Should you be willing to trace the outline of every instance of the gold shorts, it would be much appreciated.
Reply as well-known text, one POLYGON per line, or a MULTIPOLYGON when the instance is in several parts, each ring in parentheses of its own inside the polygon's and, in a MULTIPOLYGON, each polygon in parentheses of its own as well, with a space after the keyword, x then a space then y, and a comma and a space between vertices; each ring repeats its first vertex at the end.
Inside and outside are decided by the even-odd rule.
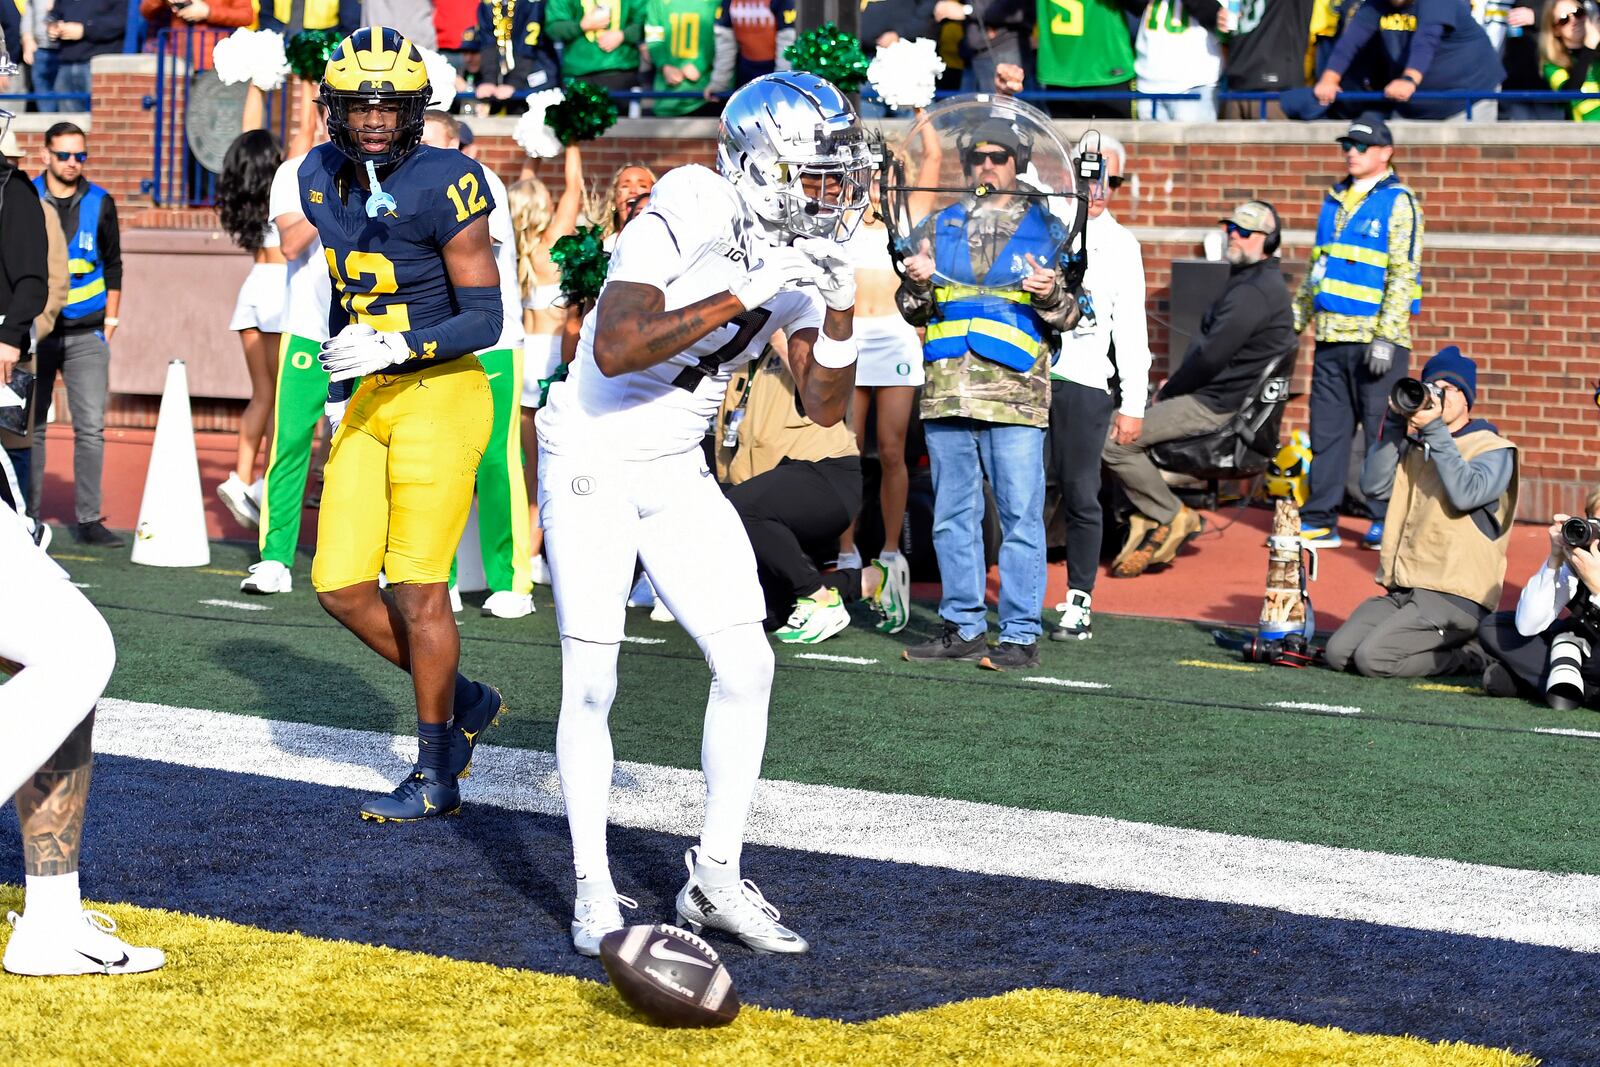
POLYGON ((354 394, 335 437, 325 472, 312 579, 316 591, 328 591, 376 580, 381 568, 390 583, 446 583, 470 512, 477 469, 492 430, 493 408, 489 383, 476 356, 468 356, 402 375, 373 375, 364 379, 354 394))

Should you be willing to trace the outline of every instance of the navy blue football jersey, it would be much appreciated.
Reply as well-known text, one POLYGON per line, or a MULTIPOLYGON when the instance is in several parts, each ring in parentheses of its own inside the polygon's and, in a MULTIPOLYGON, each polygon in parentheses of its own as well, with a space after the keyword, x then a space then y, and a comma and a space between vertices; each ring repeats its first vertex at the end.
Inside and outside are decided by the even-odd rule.
MULTIPOLYGON (((437 326, 460 312, 443 259, 443 247, 472 221, 488 215, 495 204, 479 163, 461 153, 419 145, 381 180, 382 191, 395 200, 395 209, 367 217, 369 194, 355 178, 357 167, 331 144, 321 145, 309 154, 298 171, 304 214, 319 232, 336 298, 330 309, 330 337, 351 321, 365 324, 381 332, 403 333, 437 326)), ((424 350, 387 373, 413 371, 444 355, 424 350)))

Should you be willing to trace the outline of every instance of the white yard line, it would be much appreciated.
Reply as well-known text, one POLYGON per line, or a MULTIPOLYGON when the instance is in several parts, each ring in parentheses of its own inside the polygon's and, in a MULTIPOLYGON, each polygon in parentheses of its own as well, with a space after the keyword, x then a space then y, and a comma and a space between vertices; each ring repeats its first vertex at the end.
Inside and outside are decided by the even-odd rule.
POLYGON ((1543 734, 1596 739, 1600 739, 1600 732, 1587 731, 1563 728, 1534 728, 1533 732, 1543 734))
MULTIPOLYGON (((1501 939, 1600 953, 1600 876, 1531 871, 1143 824, 1106 818, 779 781, 760 783, 746 834, 753 843, 848 856, 1276 909, 1299 914, 1501 939)), ((101 753, 374 792, 387 792, 415 759, 415 738, 106 698, 99 703, 94 741, 101 753)), ((705 788, 700 771, 618 762, 609 815, 619 825, 686 835, 699 833, 705 788)), ((563 810, 553 754, 481 744, 464 791, 469 802, 554 815, 563 810)))
POLYGON ((793 658, 860 665, 874 665, 878 663, 878 659, 860 657, 815 653, 796 653, 793 658))
POLYGON ((245 611, 267 611, 271 610, 269 605, 222 599, 206 599, 199 601, 200 605, 222 607, 245 611))
POLYGON ((1083 689, 1103 689, 1110 688, 1109 684, 1050 677, 1027 677, 1022 680, 1032 683, 1083 689))
POLYGON ((624 635, 621 640, 626 643, 645 645, 658 645, 666 643, 666 639, 637 637, 628 635, 624 635))
POLYGON ((1323 712, 1342 715, 1352 715, 1361 714, 1361 707, 1337 705, 1309 702, 1281 701, 1267 705, 1271 707, 1295 710, 1306 710, 1323 712))

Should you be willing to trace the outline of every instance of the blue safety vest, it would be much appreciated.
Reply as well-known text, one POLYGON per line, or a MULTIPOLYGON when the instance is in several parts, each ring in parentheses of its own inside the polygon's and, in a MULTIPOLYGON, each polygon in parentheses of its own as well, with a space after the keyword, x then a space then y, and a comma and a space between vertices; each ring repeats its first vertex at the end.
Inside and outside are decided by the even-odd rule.
MULTIPOLYGON (((97 233, 102 207, 108 195, 103 188, 90 183, 79 202, 77 231, 70 236, 68 246, 70 285, 67 302, 60 315, 70 322, 104 311, 106 304, 106 285, 98 246, 97 233)), ((33 180, 42 200, 49 195, 42 173, 33 180)))
POLYGON ((990 284, 990 279, 1014 277, 1029 252, 1041 263, 1052 263, 1054 252, 1061 246, 1061 223, 1032 205, 981 283, 975 278, 967 232, 968 210, 962 203, 947 209, 936 218, 933 239, 936 267, 940 277, 960 284, 943 284, 934 289, 939 317, 926 326, 924 352, 926 361, 963 357, 969 351, 1018 372, 1029 371, 1037 361, 1046 326, 1031 306, 1031 295, 1019 288, 996 291, 982 291, 976 286, 990 284))
MULTIPOLYGON (((1335 223, 1341 206, 1343 189, 1337 184, 1326 195, 1319 218, 1313 264, 1320 262, 1323 273, 1315 295, 1315 309, 1335 314, 1375 318, 1380 313, 1389 262, 1389 227, 1393 204, 1402 196, 1411 201, 1415 211, 1414 196, 1392 172, 1379 182, 1356 207, 1341 229, 1335 223)), ((1412 315, 1420 310, 1420 268, 1413 280, 1412 315)), ((1412 259, 1415 255, 1415 227, 1412 238, 1412 259)))

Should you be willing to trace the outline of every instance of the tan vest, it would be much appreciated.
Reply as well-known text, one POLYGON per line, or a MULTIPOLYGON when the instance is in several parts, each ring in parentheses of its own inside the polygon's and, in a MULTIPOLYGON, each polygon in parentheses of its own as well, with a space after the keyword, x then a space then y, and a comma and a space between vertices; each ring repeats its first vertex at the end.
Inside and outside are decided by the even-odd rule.
MULTIPOLYGON (((1385 519, 1385 530, 1377 579, 1385 588, 1419 588, 1462 596, 1492 611, 1498 607, 1503 585, 1507 550, 1518 499, 1519 475, 1514 463, 1512 476, 1494 511, 1500 534, 1492 539, 1479 529, 1470 513, 1463 513, 1451 506, 1435 464, 1426 461, 1421 447, 1413 447, 1398 466, 1385 519)), ((1454 439, 1458 449, 1466 461, 1495 449, 1515 449, 1516 445, 1488 430, 1478 430, 1454 439)))
POLYGON ((800 413, 796 386, 783 360, 771 349, 761 359, 733 376, 716 425, 718 479, 727 484, 738 484, 774 468, 785 458, 809 462, 859 455, 855 435, 844 420, 831 427, 822 427, 800 413), (726 425, 749 387, 736 448, 724 447, 726 425))
POLYGON ((68 300, 70 281, 66 238, 61 228, 59 215, 54 209, 47 206, 43 212, 48 246, 48 292, 46 306, 34 322, 38 338, 43 339, 53 331, 60 312, 68 300))

